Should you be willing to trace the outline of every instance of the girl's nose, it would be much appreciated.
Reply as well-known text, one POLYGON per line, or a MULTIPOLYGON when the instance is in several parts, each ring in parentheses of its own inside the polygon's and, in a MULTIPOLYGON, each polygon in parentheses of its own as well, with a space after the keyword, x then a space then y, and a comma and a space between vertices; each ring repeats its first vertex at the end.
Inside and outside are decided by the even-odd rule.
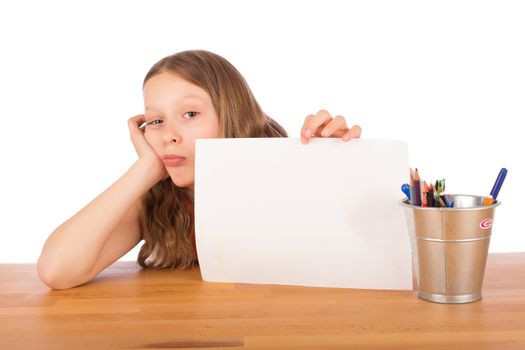
POLYGON ((179 143, 181 142, 181 138, 180 133, 179 133, 177 128, 173 124, 171 125, 165 125, 168 126, 164 128, 164 132, 162 136, 163 142, 166 146, 167 145, 171 143, 179 143))
POLYGON ((177 139, 173 138, 174 139, 169 140, 171 139, 165 139, 163 143, 166 145, 169 145, 171 143, 178 143, 179 141, 177 139))
POLYGON ((163 137, 163 142, 165 145, 169 145, 171 143, 180 143, 180 138, 178 137, 176 137, 172 134, 168 134, 164 136, 163 137))

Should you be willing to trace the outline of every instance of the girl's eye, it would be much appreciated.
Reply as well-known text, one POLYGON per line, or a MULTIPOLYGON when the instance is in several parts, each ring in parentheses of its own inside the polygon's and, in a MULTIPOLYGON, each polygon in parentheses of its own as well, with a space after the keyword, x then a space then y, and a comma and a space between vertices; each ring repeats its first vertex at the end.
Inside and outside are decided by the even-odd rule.
POLYGON ((148 123, 147 125, 152 125, 159 124, 156 122, 161 122, 163 121, 156 119, 158 120, 154 120, 148 123))
POLYGON ((190 111, 186 113, 190 118, 193 118, 197 116, 198 112, 190 111))

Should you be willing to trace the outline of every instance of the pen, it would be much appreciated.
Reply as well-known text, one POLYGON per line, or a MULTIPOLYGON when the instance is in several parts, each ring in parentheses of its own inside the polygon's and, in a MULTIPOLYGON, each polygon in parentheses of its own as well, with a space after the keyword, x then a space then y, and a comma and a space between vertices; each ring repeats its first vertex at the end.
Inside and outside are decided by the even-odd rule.
POLYGON ((440 200, 440 203, 444 203, 444 206, 447 207, 451 207, 453 206, 453 202, 449 199, 445 193, 445 179, 443 179, 438 181, 438 185, 439 190, 438 192, 442 202, 440 200))
POLYGON ((493 200, 497 199, 499 192, 507 174, 507 170, 506 168, 502 168, 499 173, 497 178, 491 191, 489 197, 486 198, 484 205, 488 206, 492 204, 493 200))
POLYGON ((139 127, 139 129, 143 129, 149 124, 147 122, 143 122, 139 127))
POLYGON ((447 195, 443 195, 443 197, 441 198, 443 198, 445 203, 447 207, 453 207, 453 202, 449 199, 447 195))
MULTIPOLYGON (((434 187, 433 196, 434 194, 434 206, 436 207, 440 207, 440 198, 438 193, 436 187, 434 187)), ((437 186, 437 182, 436 180, 436 184, 437 186)))
POLYGON ((408 199, 409 203, 411 200, 411 193, 410 185, 409 185, 405 183, 401 187, 402 192, 405 194, 408 199))

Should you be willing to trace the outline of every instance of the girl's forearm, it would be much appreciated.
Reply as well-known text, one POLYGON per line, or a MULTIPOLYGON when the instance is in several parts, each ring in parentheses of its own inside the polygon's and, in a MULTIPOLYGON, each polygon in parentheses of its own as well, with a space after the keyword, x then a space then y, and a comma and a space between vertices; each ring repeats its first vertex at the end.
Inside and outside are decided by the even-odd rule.
POLYGON ((89 273, 100 254, 107 239, 123 217, 144 193, 156 184, 158 179, 152 178, 150 168, 147 164, 138 160, 128 170, 125 174, 78 212, 54 230, 47 240, 43 248, 37 266, 40 274, 51 274, 55 276, 63 276, 69 278, 81 278, 89 273))

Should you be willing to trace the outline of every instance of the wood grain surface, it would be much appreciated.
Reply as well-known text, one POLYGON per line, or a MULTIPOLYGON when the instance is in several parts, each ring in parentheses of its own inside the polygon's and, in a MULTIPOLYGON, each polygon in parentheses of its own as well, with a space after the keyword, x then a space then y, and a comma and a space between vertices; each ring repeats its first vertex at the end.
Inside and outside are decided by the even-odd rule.
POLYGON ((0 264, 0 349, 181 349, 185 348, 218 349, 246 348, 259 349, 525 349, 525 253, 489 253, 483 288, 483 300, 474 303, 453 305, 433 303, 419 299, 415 291, 390 291, 202 282, 199 269, 183 271, 157 270, 143 270, 134 262, 117 262, 88 284, 66 290, 50 290, 38 278, 34 264, 0 264))

